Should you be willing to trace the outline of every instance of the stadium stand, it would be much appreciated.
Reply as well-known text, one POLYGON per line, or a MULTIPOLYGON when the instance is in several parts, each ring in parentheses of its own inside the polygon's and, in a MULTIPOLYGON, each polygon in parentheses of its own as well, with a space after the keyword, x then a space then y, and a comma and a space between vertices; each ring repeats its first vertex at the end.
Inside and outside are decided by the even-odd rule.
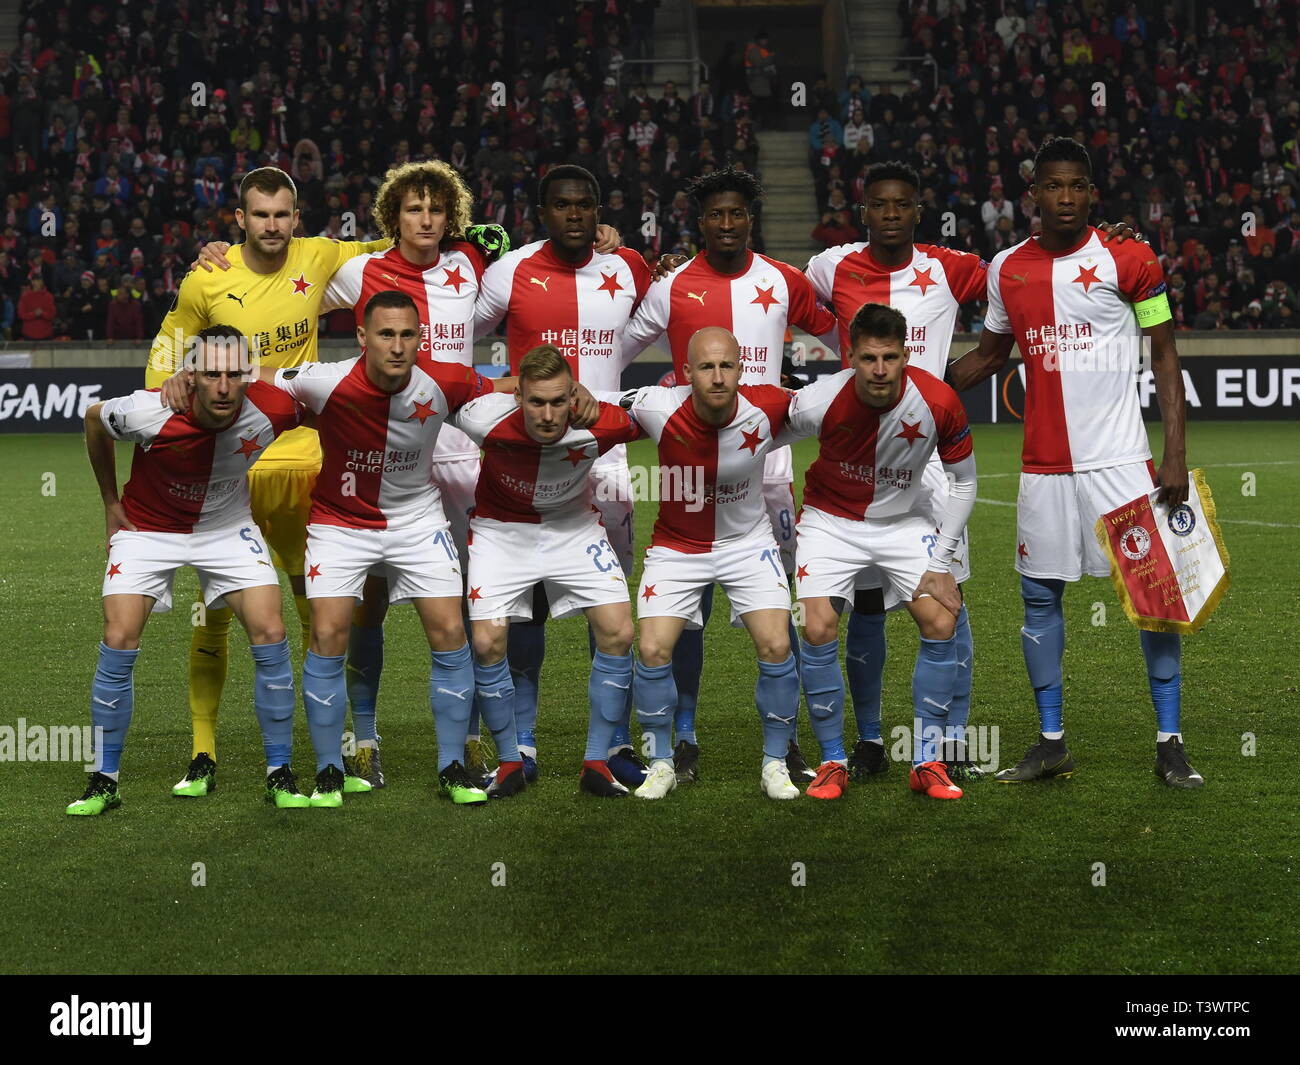
MULTIPOLYGON (((851 75, 838 99, 828 95, 810 106, 809 151, 820 211, 813 237, 821 243, 864 238, 854 212, 841 207, 861 202, 863 173, 872 162, 903 158, 920 172, 926 207, 918 237, 991 256, 1037 230, 1029 187, 1033 153, 1047 135, 1071 135, 1089 148, 1101 202, 1093 218, 1127 222, 1153 243, 1168 274, 1171 303, 1180 329, 1294 329, 1298 309, 1295 284, 1300 272, 1300 5, 1293 0, 1266 0, 1240 5, 1196 5, 1197 18, 1189 23, 1180 4, 1155 2, 1118 4, 1092 0, 1067 4, 906 0, 897 7, 901 27, 898 55, 929 59, 897 76, 907 83, 902 91, 851 75), (947 211, 957 230, 943 232, 947 211)), ((968 329, 980 318, 977 311, 962 323, 968 329)))
POLYGON ((664 80, 647 85, 637 73, 681 70, 682 63, 645 65, 655 46, 655 0, 473 4, 446 0, 387 3, 383 19, 366 19, 358 2, 274 0, 88 7, 29 0, 18 9, 18 47, 0 55, 0 167, 4 191, 0 241, 0 317, 5 339, 140 340, 153 335, 198 247, 208 240, 240 238, 234 219, 239 179, 252 168, 270 164, 287 169, 299 186, 304 233, 369 240, 378 235, 369 212, 373 192, 388 166, 412 159, 443 158, 461 172, 475 195, 475 221, 499 221, 517 246, 537 238, 536 182, 547 167, 567 160, 590 168, 601 180, 607 219, 650 260, 667 251, 698 251, 694 213, 682 190, 691 178, 731 162, 754 169, 757 151, 748 95, 664 80))

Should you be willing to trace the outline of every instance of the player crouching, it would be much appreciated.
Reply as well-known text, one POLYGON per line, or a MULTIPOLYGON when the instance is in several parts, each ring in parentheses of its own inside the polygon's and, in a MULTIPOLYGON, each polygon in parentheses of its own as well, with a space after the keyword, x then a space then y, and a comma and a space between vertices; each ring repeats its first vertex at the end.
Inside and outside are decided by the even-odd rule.
POLYGON ((495 394, 470 401, 450 421, 484 449, 469 537, 469 615, 472 625, 478 705, 496 743, 500 761, 487 794, 505 798, 525 789, 524 764, 517 745, 513 683, 505 652, 511 620, 531 621, 534 585, 543 583, 553 619, 585 612, 596 644, 588 686, 590 723, 579 787, 602 798, 626 795, 628 789, 616 780, 608 764, 616 729, 624 719, 632 680, 632 619, 625 574, 592 499, 591 467, 603 454, 641 435, 635 424, 621 407, 604 402, 589 429, 569 424, 575 384, 569 364, 555 347, 546 344, 532 349, 521 359, 515 395, 495 394))
POLYGON ((638 593, 639 657, 635 664, 634 699, 640 724, 653 738, 653 761, 644 783, 634 793, 642 799, 661 799, 677 785, 671 739, 677 691, 672 664, 672 652, 686 626, 702 627, 701 598, 716 581, 732 602, 733 617, 750 632, 759 661, 756 702, 763 731, 762 791, 774 800, 799 798, 786 764, 799 698, 799 680, 789 638, 790 608, 789 591, 763 498, 763 465, 784 422, 791 395, 775 385, 740 386, 740 350, 733 333, 718 327, 705 327, 694 334, 688 343, 686 373, 690 386, 644 388, 626 394, 622 401, 647 435, 657 441, 661 473, 670 473, 668 490, 661 489, 661 502, 638 593))
POLYGON ((961 727, 946 720, 958 675, 955 627, 962 601, 949 568, 976 499, 975 463, 967 418, 956 392, 931 374, 908 367, 906 320, 895 308, 869 303, 862 306, 851 322, 852 367, 822 378, 795 395, 788 417, 790 434, 819 436, 819 454, 806 473, 803 508, 797 526, 797 586, 805 617, 800 672, 814 730, 825 759, 807 793, 820 798, 838 798, 848 783, 843 741, 844 682, 839 668, 838 607, 852 602, 858 577, 873 566, 884 581, 886 608, 902 604, 917 622, 921 639, 913 680, 914 726, 911 790, 939 799, 956 799, 963 795, 947 775, 942 756, 944 740, 962 740, 961 727), (920 489, 928 460, 936 448, 946 473, 955 478, 937 532, 920 489))
POLYGON ((92 406, 85 415, 88 453, 104 501, 109 560, 103 583, 104 635, 92 686, 91 716, 101 738, 96 742, 98 770, 91 774, 85 794, 66 808, 69 815, 94 816, 120 804, 118 777, 121 756, 133 709, 133 671, 149 612, 171 609, 173 574, 185 564, 195 567, 207 608, 228 604, 248 633, 254 662, 254 706, 263 736, 267 765, 267 798, 280 807, 307 807, 290 767, 295 696, 278 581, 268 549, 250 511, 246 470, 278 435, 299 425, 299 408, 288 396, 252 378, 246 339, 232 327, 215 325, 194 337, 184 375, 193 390, 193 406, 179 414, 160 404, 157 390, 142 390, 92 406), (135 442, 131 478, 118 498, 114 440, 135 442))

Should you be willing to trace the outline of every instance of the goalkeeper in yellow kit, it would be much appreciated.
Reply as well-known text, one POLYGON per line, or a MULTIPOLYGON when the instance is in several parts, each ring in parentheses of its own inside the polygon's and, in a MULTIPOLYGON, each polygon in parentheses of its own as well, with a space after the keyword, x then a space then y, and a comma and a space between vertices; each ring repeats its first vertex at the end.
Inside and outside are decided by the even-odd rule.
MULTIPOLYGON (((192 271, 184 280, 151 348, 145 387, 158 387, 181 366, 188 338, 216 323, 230 325, 251 339, 264 365, 282 368, 317 360, 317 327, 325 290, 336 269, 355 255, 387 249, 392 241, 341 242, 322 237, 294 238, 299 219, 296 188, 288 174, 278 168, 266 167, 250 171, 241 182, 236 221, 245 232, 246 242, 229 249, 229 270, 192 271)), ((318 438, 314 429, 300 428, 283 434, 260 456, 247 474, 253 515, 271 549, 276 566, 288 573, 306 644, 309 637, 309 617, 303 580, 306 531, 312 486, 322 463, 318 438)), ((172 789, 177 796, 203 796, 216 788, 216 718, 227 671, 227 648, 231 611, 225 607, 208 610, 204 622, 193 629, 189 669, 189 697, 193 732, 192 759, 185 778, 172 789)))

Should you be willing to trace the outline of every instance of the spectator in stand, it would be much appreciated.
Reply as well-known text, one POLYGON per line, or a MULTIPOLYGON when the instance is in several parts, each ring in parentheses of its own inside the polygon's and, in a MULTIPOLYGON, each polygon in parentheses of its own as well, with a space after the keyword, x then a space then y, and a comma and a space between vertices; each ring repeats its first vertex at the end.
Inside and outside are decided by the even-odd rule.
POLYGON ((849 212, 843 209, 833 210, 822 211, 821 220, 812 231, 811 237, 825 248, 859 240, 859 234, 849 220, 849 212))
POLYGON ((95 339, 97 329, 102 335, 102 327, 107 309, 97 291, 95 274, 90 269, 82 272, 77 286, 68 299, 68 312, 71 318, 71 331, 74 338, 80 340, 95 339))
POLYGON ((17 308, 17 316, 21 324, 22 337, 28 340, 39 341, 51 339, 56 311, 54 298, 46 288, 44 280, 40 275, 32 277, 28 286, 23 289, 17 308))
POLYGON ((1000 185, 994 188, 988 199, 980 207, 981 219, 987 239, 991 241, 1000 221, 1005 220, 1009 227, 1014 219, 1014 210, 1010 202, 1004 198, 1000 185))
POLYGON ((134 298, 133 290, 123 281, 114 294, 107 311, 106 336, 107 340, 141 340, 145 338, 144 319, 139 301, 134 298))

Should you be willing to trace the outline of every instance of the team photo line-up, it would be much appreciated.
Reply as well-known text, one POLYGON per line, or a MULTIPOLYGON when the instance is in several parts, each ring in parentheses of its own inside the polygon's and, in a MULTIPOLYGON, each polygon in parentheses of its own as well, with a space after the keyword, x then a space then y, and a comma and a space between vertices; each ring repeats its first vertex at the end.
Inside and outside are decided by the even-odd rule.
MULTIPOLYGON (((1024 601, 1023 652, 1040 729, 1020 763, 993 774, 1000 783, 1042 780, 1074 772, 1062 719, 1065 584, 1111 571, 1092 530, 1098 516, 1155 488, 1173 506, 1187 499, 1183 387, 1164 277, 1155 256, 1126 226, 1088 225, 1094 190, 1087 151, 1060 137, 1038 150, 1032 188, 1042 232, 984 262, 973 253, 913 242, 921 201, 917 172, 900 162, 871 166, 859 212, 869 240, 828 248, 801 270, 748 249, 757 179, 728 167, 691 184, 705 249, 693 258, 663 256, 653 270, 600 221, 600 186, 586 169, 556 165, 539 182, 539 212, 548 237, 512 251, 500 226, 470 226, 471 194, 454 170, 435 160, 390 169, 375 199, 382 239, 369 243, 298 237, 297 188, 281 169, 262 167, 243 178, 236 215, 244 243, 206 245, 154 340, 143 390, 91 406, 85 417, 88 454, 106 509, 105 626, 89 702, 98 737, 96 769, 68 814, 93 816, 120 804, 118 772, 133 707, 133 672, 148 614, 170 609, 174 571, 195 568, 205 608, 190 646, 191 765, 172 793, 197 798, 216 789, 216 726, 232 616, 247 630, 254 664, 254 706, 267 757, 266 797, 278 807, 341 806, 344 796, 385 786, 376 722, 387 607, 411 601, 429 642, 439 791, 458 805, 517 795, 537 778, 537 709, 546 617, 587 616, 591 654, 588 737, 578 782, 592 796, 660 799, 699 773, 695 715, 714 584, 754 643, 762 748, 760 790, 772 799, 840 798, 849 784, 889 770, 880 724, 886 612, 904 608, 918 625, 910 790, 948 800, 983 774, 964 749, 975 651, 961 587, 970 575, 966 531, 977 488, 972 436, 958 393, 997 373, 1019 345, 1027 390, 1014 565, 1024 601), (677 490, 665 492, 633 596, 633 517, 626 443, 653 439, 661 471, 678 471, 677 490), (799 327, 841 352, 842 368, 805 386, 781 370, 788 328, 799 327), (1153 464, 1131 369, 1149 344, 1164 434, 1161 464, 1153 464), (334 364, 317 361, 319 315, 352 307, 360 355, 334 364), (661 338, 671 352, 675 384, 622 390, 623 367, 661 338), (312 794, 301 793, 290 763, 298 688, 317 765, 312 794), (504 321, 511 376, 489 379, 472 369, 473 343, 504 321), (988 300, 979 346, 947 363, 961 303, 988 300), (277 569, 288 575, 306 649, 298 685, 291 665, 277 569), (796 516, 790 442, 818 439, 796 516), (810 768, 795 739, 801 688, 821 762, 810 768), (114 441, 135 443, 130 479, 118 492, 114 441), (845 677, 858 733, 850 751, 844 740, 845 677), (480 720, 495 743, 498 765, 490 771, 480 720), (632 714, 643 732, 645 761, 632 744, 632 714), (839 622, 849 614, 841 668, 839 622), (348 708, 354 745, 343 749, 348 708), (792 589, 803 633, 792 626, 792 589)), ((1202 786, 1182 747, 1179 635, 1140 632, 1157 724, 1155 775, 1172 788, 1202 786)))

